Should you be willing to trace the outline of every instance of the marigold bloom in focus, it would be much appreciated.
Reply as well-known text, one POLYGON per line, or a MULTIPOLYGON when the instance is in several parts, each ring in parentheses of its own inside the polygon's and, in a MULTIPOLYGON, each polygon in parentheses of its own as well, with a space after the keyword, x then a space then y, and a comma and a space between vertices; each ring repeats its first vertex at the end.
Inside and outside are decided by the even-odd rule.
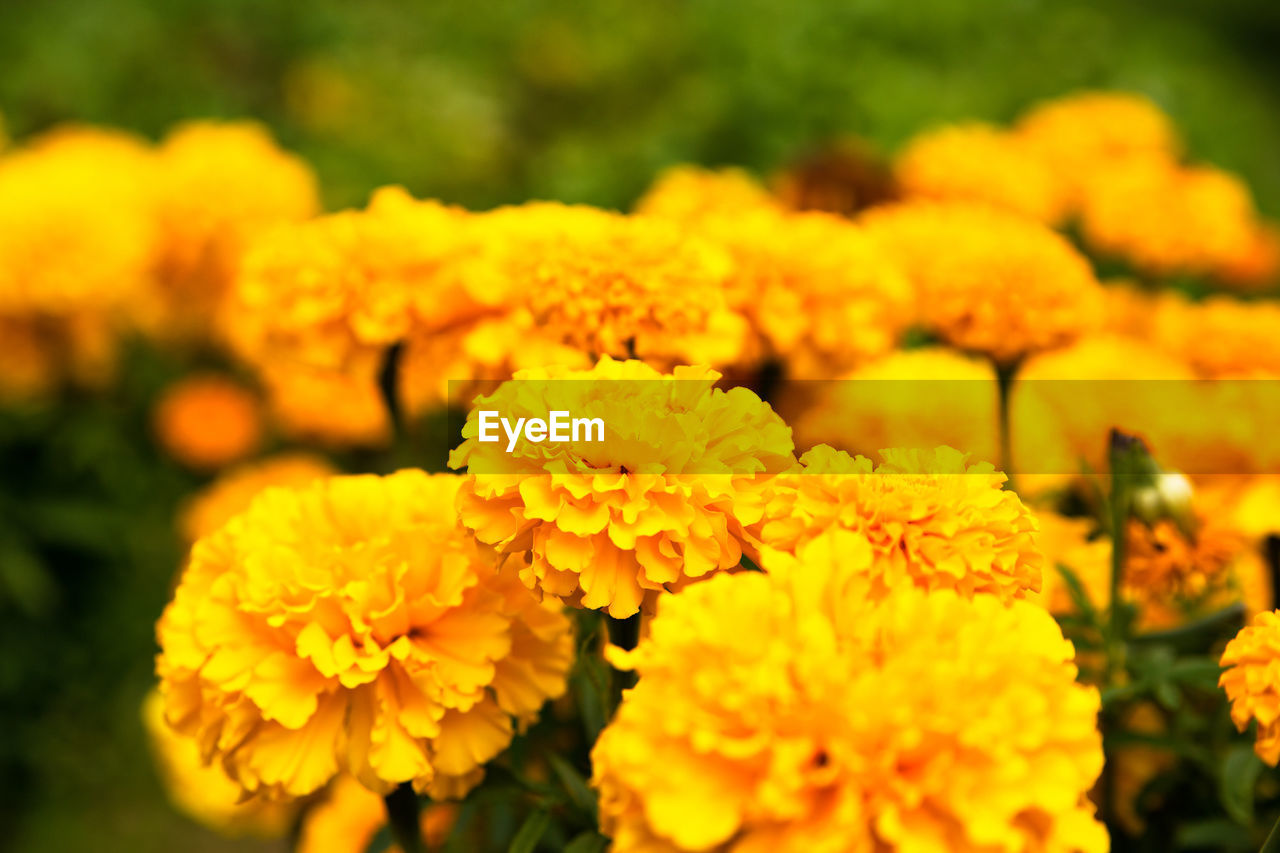
POLYGON ((605 426, 604 442, 520 443, 508 454, 504 443, 479 443, 477 411, 471 412, 463 431, 465 442, 449 456, 451 467, 467 466, 471 474, 459 495, 459 516, 480 541, 499 547, 532 589, 622 618, 633 614, 658 591, 678 589, 689 581, 740 564, 743 526, 759 521, 767 476, 793 466, 791 432, 768 405, 746 389, 713 390, 719 374, 707 368, 679 367, 666 376, 638 361, 617 362, 606 357, 586 372, 557 368, 525 371, 475 403, 476 409, 494 409, 506 418, 545 417, 552 411, 568 411, 576 418, 601 418, 605 426))
POLYGON ((390 476, 335 477, 300 489, 269 489, 223 528, 196 543, 178 589, 157 626, 161 652, 156 663, 168 722, 199 742, 206 760, 215 761, 247 792, 282 797, 311 794, 345 771, 380 795, 407 781, 436 799, 460 796, 481 778, 483 764, 503 750, 512 738, 513 720, 530 721, 546 699, 561 694, 572 655, 571 625, 556 606, 539 604, 511 572, 496 572, 494 552, 478 546, 458 528, 454 503, 461 478, 406 470, 390 476))
POLYGON ((1016 132, 1027 147, 1036 152, 1068 187, 1078 203, 1088 184, 1099 171, 1155 159, 1172 159, 1180 153, 1181 144, 1171 120, 1149 98, 1129 93, 1083 92, 1043 103, 1026 113, 1018 122, 1016 132))
POLYGON ((862 217, 868 233, 900 264, 915 287, 922 325, 956 347, 987 355, 1000 364, 1010 364, 1031 353, 1066 345, 1090 328, 1101 305, 1101 290, 1086 259, 1075 250, 1065 238, 1045 226, 991 208, 970 204, 913 202, 873 209, 862 217))
POLYGON ((257 494, 267 488, 280 486, 293 487, 302 486, 336 473, 335 468, 321 457, 305 453, 287 453, 240 466, 224 473, 214 482, 192 498, 181 513, 179 527, 185 541, 191 543, 214 532, 233 517, 247 508, 257 494))
POLYGON ((253 122, 198 122, 184 123, 170 132, 158 149, 156 179, 158 215, 162 235, 153 331, 162 337, 187 334, 206 336, 211 332, 211 319, 224 297, 249 238, 278 223, 298 221, 316 214, 320 207, 317 179, 305 161, 280 149, 265 128, 253 122))
POLYGON ((1076 683, 1072 648, 1048 613, 1031 604, 900 586, 879 601, 871 600, 840 543, 827 543, 796 566, 765 566, 768 572, 721 575, 661 601, 649 635, 633 653, 612 652, 614 661, 640 675, 593 749, 593 784, 600 792, 601 826, 618 851, 769 851, 836 853, 932 849, 954 851, 1106 851, 1107 836, 1086 796, 1103 765, 1096 690, 1076 683))
POLYGON ((215 469, 250 455, 261 443, 263 427, 259 402, 252 392, 229 378, 215 374, 188 376, 166 390, 156 404, 153 416, 154 431, 161 445, 171 456, 189 467, 197 469, 215 469))
POLYGON ((980 122, 942 127, 919 135, 909 142, 896 159, 895 172, 904 196, 947 201, 982 202, 1048 224, 1053 224, 1063 217, 1067 201, 1066 190, 1060 177, 1018 136, 980 122))
POLYGON ((915 585, 927 589, 951 589, 965 596, 987 592, 1007 601, 1040 589, 1044 558, 1036 543, 1037 520, 1014 492, 1002 489, 1007 477, 988 463, 971 463, 968 455, 944 446, 931 451, 885 450, 881 464, 821 445, 802 455, 799 470, 774 479, 763 519, 749 530, 764 552, 779 551, 802 557, 806 545, 831 529, 853 531, 866 541, 867 547, 850 538, 848 562, 869 579, 872 594, 879 596, 899 585, 915 585))
POLYGON ((142 715, 151 750, 167 795, 179 810, 222 835, 282 838, 296 817, 297 808, 294 804, 275 802, 259 797, 241 801, 242 788, 227 777, 219 767, 203 763, 198 742, 174 731, 164 720, 164 701, 157 691, 152 690, 143 702, 142 715))
POLYGON ((769 194, 768 190, 743 170, 736 168, 726 168, 714 170, 694 166, 684 165, 670 168, 659 175, 635 206, 635 213, 684 221, 695 221, 711 214, 735 215, 756 208, 781 209, 781 204, 769 194))
POLYGON ((998 390, 995 371, 989 361, 944 347, 925 347, 896 351, 860 366, 837 381, 817 383, 799 390, 812 392, 813 399, 789 417, 785 406, 781 412, 794 428, 797 446, 805 449, 824 443, 853 453, 870 454, 886 447, 934 447, 941 445, 966 448, 978 459, 998 458, 998 390))
POLYGON ((1082 231, 1089 245, 1098 251, 1127 260, 1138 269, 1160 275, 1224 273, 1254 252, 1260 224, 1247 186, 1235 176, 1210 167, 1191 167, 1164 160, 1149 160, 1099 173, 1085 188, 1081 214, 1082 231))
POLYGON ((1262 760, 1273 766, 1280 762, 1280 672, 1275 663, 1280 654, 1280 611, 1258 613, 1251 624, 1242 629, 1227 645, 1220 662, 1224 670, 1219 681, 1231 702, 1231 717, 1238 729, 1244 731, 1253 720, 1257 722, 1255 751, 1262 760))
MULTIPOLYGON (((383 799, 349 776, 343 775, 334 781, 324 799, 307 810, 301 823, 295 853, 365 853, 376 836, 387 825, 387 810, 383 799)), ((457 816, 457 805, 452 803, 431 803, 422 809, 419 820, 422 836, 429 849, 436 849, 446 841, 457 816)), ((398 853, 401 847, 393 845, 384 849, 386 853, 398 853)))

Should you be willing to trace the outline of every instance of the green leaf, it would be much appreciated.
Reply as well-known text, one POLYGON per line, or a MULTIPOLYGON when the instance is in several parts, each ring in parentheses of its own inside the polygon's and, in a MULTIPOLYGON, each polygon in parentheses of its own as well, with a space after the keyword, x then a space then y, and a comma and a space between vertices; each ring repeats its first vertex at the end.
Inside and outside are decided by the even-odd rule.
POLYGON ((1214 818, 1189 823, 1179 827, 1176 832, 1175 845, 1178 850, 1190 850, 1239 851, 1251 851, 1253 843, 1249 831, 1225 818, 1214 818))
POLYGON ((1280 821, 1278 821, 1269 835, 1259 853, 1280 853, 1280 821))
POLYGON ((588 815, 595 817, 597 810, 597 800, 583 776, 564 758, 554 753, 550 753, 546 756, 551 768, 558 778, 575 806, 588 815))
POLYGON ((1097 618, 1097 612, 1081 582, 1075 572, 1063 563, 1057 563, 1056 568, 1063 580, 1076 611, 1087 620, 1089 624, 1096 624, 1097 618))
POLYGON ((551 815, 546 810, 538 810, 531 813, 518 830, 509 847, 509 853, 533 853, 551 823, 551 815))
POLYGON ((564 849, 563 853, 603 853, 609 845, 609 839, 593 831, 586 831, 573 838, 564 849))
POLYGON ((1227 754, 1222 764, 1219 782, 1219 796, 1226 811, 1231 818, 1241 824, 1248 826, 1252 824, 1254 819, 1254 793, 1256 782, 1263 766, 1250 745, 1240 744, 1232 748, 1227 754))

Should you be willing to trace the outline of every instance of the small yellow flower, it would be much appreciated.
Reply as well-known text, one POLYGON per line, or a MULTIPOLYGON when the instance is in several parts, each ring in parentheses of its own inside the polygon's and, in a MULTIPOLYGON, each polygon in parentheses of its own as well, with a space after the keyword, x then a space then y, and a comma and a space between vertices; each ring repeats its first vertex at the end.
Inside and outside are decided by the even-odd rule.
POLYGON ((1280 762, 1280 671, 1275 664, 1280 652, 1280 611, 1267 611, 1259 614, 1228 643, 1220 661, 1225 670, 1219 680, 1231 703, 1231 718, 1241 732, 1252 722, 1257 722, 1256 752, 1263 761, 1273 766, 1280 762))
POLYGON ((214 374, 189 376, 165 391, 155 406, 153 421, 157 439, 169 454, 188 467, 206 470, 216 469, 250 455, 261 443, 263 427, 259 401, 251 391, 226 377, 214 374))
POLYGON ((588 371, 553 369, 525 371, 475 403, 477 409, 493 409, 512 421, 526 417, 546 418, 551 411, 568 411, 576 418, 600 418, 606 426, 603 442, 520 443, 508 454, 504 443, 479 443, 477 410, 470 414, 463 431, 465 442, 450 456, 451 467, 467 466, 472 474, 459 494, 459 515, 479 540, 500 548, 528 586, 587 608, 605 609, 616 618, 630 616, 659 591, 677 589, 692 580, 740 564, 743 526, 759 520, 767 476, 794 465, 790 431, 768 405, 746 389, 713 390, 719 374, 707 368, 679 368, 667 376, 638 361, 617 362, 606 357, 588 371))
POLYGON ((927 589, 949 589, 966 596, 987 592, 1007 601, 1040 589, 1044 558, 1036 543, 1037 520, 1014 492, 1002 488, 1007 477, 988 463, 971 463, 967 455, 944 446, 931 451, 885 450, 881 464, 821 445, 802 455, 798 471, 775 478, 763 519, 749 530, 766 555, 779 551, 802 559, 805 546, 832 529, 856 532, 866 544, 850 539, 849 563, 866 576, 873 594, 879 596, 899 585, 914 585, 927 589))
POLYGON ((842 539, 856 534, 837 531, 815 541, 801 565, 765 566, 768 572, 721 575, 661 601, 649 635, 632 654, 613 652, 613 660, 640 675, 593 749, 593 784, 600 792, 601 826, 618 851, 765 851, 823 853, 926 850, 1103 852, 1108 839, 1086 796, 1103 765, 1096 690, 1076 683, 1073 650, 1050 615, 1033 604, 899 586, 878 602, 871 599, 842 539))
POLYGON ((571 624, 555 605, 540 605, 510 571, 495 571, 495 555, 461 532, 453 506, 461 478, 406 470, 390 476, 335 477, 298 489, 267 489, 224 527, 196 543, 178 589, 158 624, 160 688, 169 725, 199 743, 205 761, 215 761, 246 792, 279 798, 311 794, 345 771, 380 795, 407 781, 436 798, 459 797, 481 778, 483 764, 508 746, 514 721, 532 721, 545 700, 562 693, 572 656, 571 624))
POLYGON ((1011 364, 1029 354, 1068 344, 1090 328, 1101 305, 1102 293, 1087 260, 1060 235, 1045 226, 995 209, 972 204, 914 202, 875 208, 862 217, 868 232, 904 270, 916 289, 920 318, 924 327, 960 349, 985 354, 1000 364, 1011 364))
POLYGON ((635 209, 639 214, 683 221, 696 221, 712 214, 737 215, 756 208, 781 209, 781 204, 769 194, 766 188, 741 169, 729 168, 713 170, 687 165, 671 167, 660 175, 636 204, 635 209))
POLYGON ((286 453, 259 461, 245 464, 227 471, 188 502, 180 515, 179 526, 185 542, 190 543, 211 534, 233 517, 248 508, 254 497, 266 488, 283 486, 290 487, 304 486, 316 480, 336 474, 335 468, 321 457, 305 453, 286 453))
POLYGON ((1067 203, 1067 188, 1058 174, 1019 136, 982 123, 968 123, 944 127, 921 134, 910 141, 895 161, 895 171, 899 185, 906 197, 954 201, 983 202, 1047 224, 1054 224, 1064 216, 1067 203))

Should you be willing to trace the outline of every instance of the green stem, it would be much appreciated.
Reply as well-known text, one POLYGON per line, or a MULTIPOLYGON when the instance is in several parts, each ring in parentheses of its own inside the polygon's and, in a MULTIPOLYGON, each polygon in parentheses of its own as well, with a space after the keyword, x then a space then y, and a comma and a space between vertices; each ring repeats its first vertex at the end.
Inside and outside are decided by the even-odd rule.
POLYGON ((1009 490, 1016 491, 1016 485, 1012 451, 1010 404, 1013 381, 1020 366, 1021 360, 1005 364, 995 364, 998 388, 998 418, 1000 465, 1007 478, 1006 486, 1009 490))
POLYGON ((1259 853, 1280 853, 1280 821, 1278 821, 1269 835, 1259 853))
POLYGON ((419 817, 419 802, 411 783, 403 783, 384 798, 389 824, 392 834, 403 853, 427 853, 427 846, 422 836, 419 817))

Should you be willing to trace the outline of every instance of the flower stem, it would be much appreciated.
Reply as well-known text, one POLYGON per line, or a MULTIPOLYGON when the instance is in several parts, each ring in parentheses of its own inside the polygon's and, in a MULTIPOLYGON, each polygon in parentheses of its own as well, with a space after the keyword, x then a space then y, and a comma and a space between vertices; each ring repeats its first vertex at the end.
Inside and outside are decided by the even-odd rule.
POLYGON ((378 377, 379 390, 387 412, 392 434, 397 436, 402 430, 402 414, 399 402, 398 383, 404 348, 403 343, 397 342, 387 349, 378 377))
POLYGON ((390 828, 393 836, 403 853, 427 853, 427 847, 423 839, 420 826, 418 798, 411 784, 406 782, 401 784, 384 798, 390 828))
POLYGON ((1010 400, 1013 381, 1021 362, 1019 360, 1009 363, 995 363, 998 388, 998 418, 1000 465, 1007 478, 1007 488, 1016 492, 1015 474, 1013 463, 1011 433, 1010 400))

